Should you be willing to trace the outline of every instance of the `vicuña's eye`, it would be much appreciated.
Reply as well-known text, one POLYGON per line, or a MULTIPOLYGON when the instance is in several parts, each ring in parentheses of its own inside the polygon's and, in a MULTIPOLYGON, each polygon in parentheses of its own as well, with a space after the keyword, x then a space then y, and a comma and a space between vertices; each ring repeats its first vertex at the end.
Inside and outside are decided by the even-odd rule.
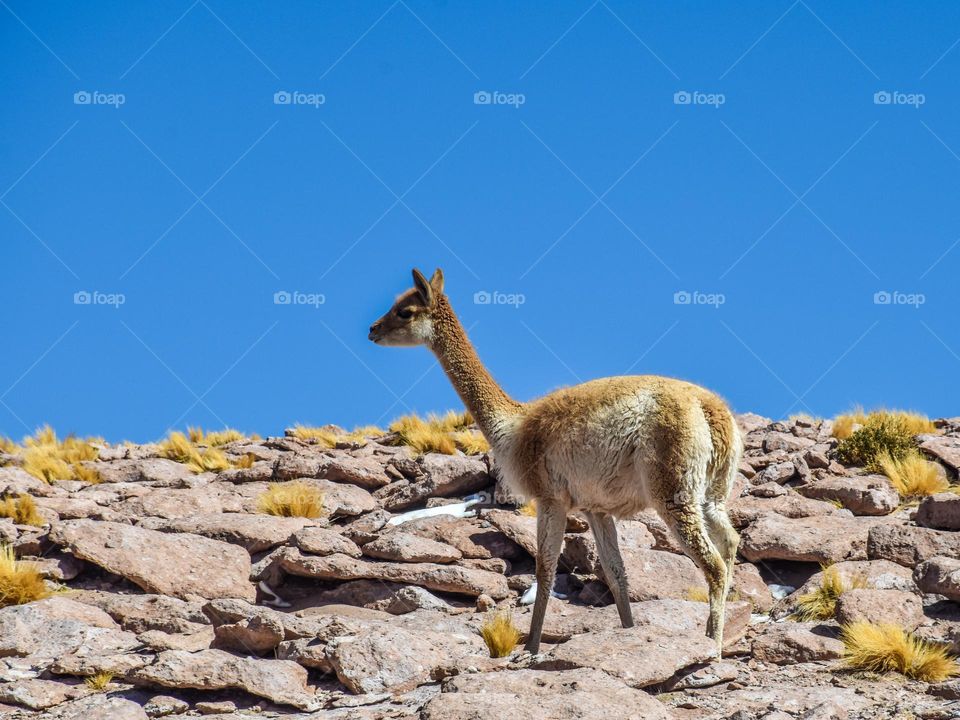
POLYGON ((402 319, 410 319, 413 315, 413 311, 407 308, 402 308, 397 311, 397 315, 402 319))

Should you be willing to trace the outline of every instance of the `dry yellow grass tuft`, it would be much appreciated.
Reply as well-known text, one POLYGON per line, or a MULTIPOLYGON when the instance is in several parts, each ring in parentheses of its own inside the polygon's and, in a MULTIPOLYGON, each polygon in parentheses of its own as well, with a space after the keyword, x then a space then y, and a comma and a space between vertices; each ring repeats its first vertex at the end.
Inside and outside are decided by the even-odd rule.
POLYGON ((87 687, 96 692, 103 692, 113 680, 113 674, 103 671, 84 678, 84 683, 87 687))
POLYGON ((0 607, 23 604, 48 597, 52 594, 34 563, 17 560, 12 547, 8 545, 0 545, 0 607))
POLYGON ((832 618, 835 614, 837 601, 844 592, 851 589, 865 588, 867 584, 865 578, 857 576, 848 585, 837 569, 831 566, 821 566, 822 574, 820 585, 810 592, 802 595, 798 598, 797 607, 794 613, 795 617, 802 621, 823 620, 832 618))
POLYGON ((884 452, 879 455, 877 461, 884 474, 888 477, 901 496, 908 499, 919 498, 945 491, 949 489, 949 482, 944 471, 937 463, 926 460, 920 453, 916 451, 908 454, 903 459, 894 459, 889 453, 884 452))
POLYGON ((263 513, 283 517, 295 517, 316 518, 323 515, 323 493, 316 487, 300 480, 282 483, 272 483, 269 487, 257 500, 258 510, 263 513))
POLYGON ((164 457, 186 465, 195 473, 212 472, 219 472, 232 467, 231 463, 223 453, 215 448, 198 448, 182 432, 171 432, 169 436, 160 443, 160 454, 164 457))
POLYGON ((359 426, 346 433, 340 433, 321 427, 314 427, 298 424, 293 428, 292 435, 298 439, 332 448, 339 443, 352 443, 365 444, 368 437, 377 437, 385 435, 385 431, 374 425, 359 426))
POLYGON ((16 443, 9 438, 4 436, 0 436, 0 453, 14 454, 18 451, 18 447, 16 443))
POLYGON ((468 430, 454 432, 452 436, 457 447, 463 452, 468 455, 475 455, 484 453, 490 451, 490 446, 486 439, 481 433, 468 430))
POLYGON ((875 672, 897 671, 909 678, 930 683, 940 682, 960 673, 960 668, 944 647, 927 642, 908 633, 902 628, 895 625, 876 625, 861 621, 843 627, 841 637, 845 645, 844 660, 850 667, 875 672))
POLYGON ((85 472, 80 462, 96 460, 100 451, 91 443, 103 441, 94 438, 82 439, 70 435, 61 442, 51 427, 47 425, 37 430, 35 434, 24 439, 23 443, 22 464, 23 469, 35 477, 49 483, 59 480, 70 480, 85 472))
POLYGON ((892 418, 901 423, 910 434, 933 433, 936 429, 932 421, 924 415, 909 411, 879 409, 868 413, 858 406, 848 413, 842 414, 836 417, 833 422, 833 436, 841 440, 849 438, 853 433, 856 426, 866 425, 871 418, 875 419, 881 417, 892 418))
POLYGON ((252 453, 247 453, 232 464, 234 467, 240 469, 247 469, 253 467, 253 466, 257 460, 257 456, 252 453))
POLYGON ((518 511, 521 515, 529 517, 536 517, 537 513, 537 508, 535 500, 531 499, 519 508, 518 507, 518 511))
POLYGON ((45 524, 43 517, 38 513, 36 505, 33 499, 30 495, 20 495, 15 498, 11 497, 7 497, 0 500, 0 517, 11 518, 16 524, 23 525, 29 525, 40 527, 45 524))
POLYGON ((690 601, 705 603, 709 602, 709 597, 707 589, 703 587, 692 586, 687 589, 685 595, 686 599, 690 601))
MULTIPOLYGON (((413 414, 400 417, 388 426, 390 431, 398 434, 400 443, 407 445, 418 453, 436 452, 446 454, 455 454, 458 446, 458 435, 470 435, 466 430, 474 422, 469 412, 459 413, 449 411, 441 416, 432 413, 425 419, 413 414)), ((471 449, 479 448, 480 440, 470 440, 471 449)), ((461 437, 461 442, 467 441, 465 437, 461 437)))
POLYGON ((499 611, 489 616, 479 630, 488 648, 491 658, 502 658, 507 656, 514 650, 520 639, 521 635, 513 620, 512 615, 505 611, 499 611))
POLYGON ((190 427, 188 430, 189 439, 193 444, 211 447, 219 447, 233 442, 244 441, 257 441, 261 439, 256 435, 246 435, 234 429, 229 428, 219 431, 207 433, 202 428, 196 427, 190 427))

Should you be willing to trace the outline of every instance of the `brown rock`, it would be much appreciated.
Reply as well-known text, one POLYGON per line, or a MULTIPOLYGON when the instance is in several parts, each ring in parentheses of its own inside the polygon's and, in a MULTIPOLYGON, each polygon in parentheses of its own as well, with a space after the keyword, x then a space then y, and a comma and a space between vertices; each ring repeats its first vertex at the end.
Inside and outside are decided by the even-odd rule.
POLYGON ((918 525, 930 528, 945 530, 960 530, 960 495, 950 492, 945 492, 929 496, 923 499, 917 511, 916 521, 918 525))
POLYGON ((824 478, 799 488, 799 492, 808 497, 816 499, 839 502, 856 515, 886 515, 896 510, 900 503, 900 496, 889 480, 884 475, 866 475, 850 477, 846 476, 824 478))
POLYGON ((931 455, 953 470, 954 474, 960 474, 960 438, 931 434, 919 436, 920 444, 920 449, 931 455))
POLYGON ((762 578, 756 566, 750 563, 739 563, 734 566, 733 589, 739 599, 749 602, 756 613, 766 613, 773 607, 774 601, 773 595, 762 578))
POLYGON ((836 621, 843 625, 858 621, 864 621, 876 624, 894 624, 912 630, 924 621, 922 600, 917 594, 897 590, 851 589, 842 593, 838 600, 836 608, 836 621))
POLYGON ((112 618, 125 630, 135 633, 140 633, 155 630, 171 633, 190 633, 195 632, 208 622, 201 609, 203 603, 186 601, 161 595, 141 594, 124 594, 109 592, 85 590, 76 590, 71 593, 70 599, 102 610, 108 618, 112 618))
POLYGON ((359 547, 351 540, 336 530, 322 527, 305 527, 294 534, 291 542, 304 552, 317 555, 327 555, 340 553, 354 557, 360 557, 362 553, 359 547))
POLYGON ((369 490, 373 490, 391 483, 391 479, 385 472, 383 462, 378 458, 372 456, 356 457, 344 454, 337 454, 322 461, 318 469, 317 476, 331 481, 357 485, 369 490))
POLYGON ((696 633, 678 635, 665 633, 661 630, 639 626, 632 628, 620 628, 575 636, 551 651, 548 662, 558 669, 589 668, 601 670, 633 687, 639 688, 663 682, 682 669, 714 658, 717 646, 702 634, 696 633))
POLYGON ((867 536, 871 531, 871 521, 865 518, 852 518, 839 515, 798 518, 788 518, 772 513, 760 516, 741 533, 740 553, 751 562, 770 559, 825 563, 867 559, 867 536))
POLYGON ((423 631, 413 632, 398 627, 382 626, 370 629, 360 635, 333 638, 328 645, 326 652, 332 666, 341 682, 354 693, 401 692, 412 689, 421 683, 429 682, 434 668, 448 665, 468 656, 486 657, 488 652, 484 643, 478 635, 466 632, 459 634, 423 631))
POLYGON ((48 716, 53 720, 147 720, 147 716, 143 708, 133 701, 117 697, 112 697, 102 694, 95 694, 87 697, 65 703, 52 709, 48 716))
POLYGON ((195 653, 172 650, 161 653, 154 663, 132 673, 130 679, 136 682, 175 688, 189 688, 207 690, 240 689, 279 704, 288 705, 307 710, 316 709, 317 698, 307 683, 307 671, 292 661, 237 657, 221 650, 210 649, 195 653))
POLYGON ((173 519, 149 518, 142 520, 139 525, 144 528, 171 533, 191 533, 243 547, 249 553, 253 554, 262 552, 287 542, 294 533, 308 526, 316 524, 315 520, 299 517, 281 517, 263 514, 229 513, 214 513, 173 519))
POLYGON ((460 559, 462 555, 459 550, 447 544, 401 531, 393 531, 382 535, 375 540, 364 545, 362 551, 364 555, 383 560, 406 562, 449 563, 460 559))
POLYGON ((829 628, 815 623, 796 623, 788 621, 781 623, 769 623, 763 626, 763 632, 753 642, 752 650, 754 658, 763 662, 778 664, 789 664, 837 659, 842 656, 844 648, 843 643, 831 635, 829 628))
POLYGON ((398 563, 367 561, 339 554, 322 557, 301 555, 295 548, 285 548, 276 559, 279 569, 292 575, 332 580, 372 579, 419 585, 435 591, 458 593, 475 596, 485 593, 498 600, 506 598, 510 593, 505 577, 486 571, 456 566, 427 563, 398 563))
POLYGON ((918 564, 935 556, 960 557, 960 533, 956 533, 906 525, 886 525, 872 528, 869 533, 867 552, 871 559, 886 559, 908 567, 914 567, 918 564))
POLYGON ((960 560, 955 558, 940 556, 934 556, 918 565, 914 572, 914 577, 921 591, 928 593, 933 593, 945 596, 949 599, 960 602, 960 560))
POLYGON ((225 597, 255 598, 255 590, 249 579, 251 569, 249 555, 242 548, 191 534, 169 534, 117 523, 74 520, 56 525, 50 532, 51 541, 68 549, 75 555, 126 578, 146 591, 188 599, 192 596, 208 598, 225 597))
POLYGON ((524 516, 514 512, 502 510, 492 510, 483 514, 483 518, 492 524, 505 534, 508 538, 516 543, 535 559, 537 550, 536 535, 536 518, 524 516))
POLYGON ((764 438, 763 445, 764 451, 768 453, 780 450, 787 452, 794 452, 803 450, 815 444, 815 441, 808 438, 800 437, 794 435, 790 433, 772 431, 774 432, 768 432, 764 438))
POLYGON ((829 502, 804 497, 794 490, 788 488, 785 494, 774 497, 762 497, 754 495, 748 495, 732 499, 729 504, 730 519, 736 528, 741 529, 763 516, 774 514, 793 519, 824 516, 846 518, 850 517, 848 511, 839 509, 829 502))
POLYGON ((609 720, 613 718, 636 718, 646 720, 666 720, 672 716, 663 704, 646 693, 635 689, 601 671, 590 669, 576 669, 563 671, 519 670, 460 675, 445 681, 442 693, 430 701, 423 710, 422 720, 507 720, 543 718, 591 720, 609 720))
POLYGON ((87 694, 84 685, 72 685, 50 680, 36 679, 24 679, 13 682, 0 684, 0 703, 10 703, 36 710, 43 710, 87 694))

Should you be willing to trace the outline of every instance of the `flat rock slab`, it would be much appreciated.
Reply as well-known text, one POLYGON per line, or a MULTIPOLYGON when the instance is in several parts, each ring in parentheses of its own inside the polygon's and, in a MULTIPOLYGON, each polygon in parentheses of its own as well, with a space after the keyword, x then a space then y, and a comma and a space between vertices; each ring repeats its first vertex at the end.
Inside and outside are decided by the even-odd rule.
POLYGON ((241 547, 186 533, 171 534, 118 523, 83 520, 73 520, 56 525, 50 532, 50 541, 69 550, 76 556, 126 578, 148 592, 188 599, 195 597, 210 599, 224 597, 255 599, 256 590, 249 580, 251 566, 249 554, 241 547))
POLYGON ((453 666, 465 658, 472 656, 482 663, 488 658, 488 651, 482 639, 472 632, 446 633, 421 630, 412 631, 384 624, 378 627, 372 627, 358 635, 333 638, 327 645, 326 654, 340 681, 354 693, 404 692, 430 680, 435 668, 453 666))
POLYGON ((500 510, 492 510, 483 514, 483 518, 488 521, 500 530, 511 540, 518 544, 529 554, 535 558, 537 553, 536 532, 536 518, 521 515, 515 512, 500 510))
POLYGON ((406 562, 448 563, 461 559, 462 553, 452 546, 442 542, 401 531, 394 531, 382 535, 375 540, 364 545, 362 549, 363 554, 378 559, 391 561, 406 562))
POLYGON ((874 527, 870 530, 867 549, 870 558, 888 560, 911 568, 922 562, 935 556, 960 557, 960 533, 930 529, 908 525, 890 525, 874 527))
POLYGON ((548 656, 546 664, 559 669, 590 668, 601 670, 635 688, 641 688, 666 681, 679 671, 691 665, 714 659, 718 649, 713 641, 698 633, 678 635, 668 633, 656 628, 639 626, 634 628, 610 630, 576 636, 555 648, 548 656))
POLYGON ((314 709, 318 701, 307 682, 307 670, 292 661, 239 657, 220 650, 210 649, 194 653, 175 650, 162 652, 154 663, 132 673, 128 679, 136 682, 172 688, 188 688, 206 690, 240 689, 279 704, 289 705, 302 709, 314 709))
POLYGON ((320 557, 303 555, 295 548, 286 548, 279 552, 275 561, 281 571, 298 576, 332 580, 352 580, 365 579, 382 580, 417 585, 433 590, 477 596, 485 593, 498 601, 511 595, 505 576, 488 571, 451 565, 442 565, 430 563, 398 563, 369 561, 339 554, 320 557))
POLYGON ((73 685, 50 680, 36 679, 26 679, 8 683, 0 684, 0 703, 9 703, 22 706, 36 710, 43 710, 90 693, 83 684, 73 685))
POLYGON ((101 654, 130 651, 140 646, 136 635, 120 630, 114 621, 101 610, 60 597, 54 597, 42 601, 0 609, 0 657, 11 656, 27 657, 38 666, 48 666, 54 659, 70 653, 101 654))
POLYGON ((55 720, 148 720, 148 716, 142 707, 133 701, 117 697, 113 697, 103 694, 95 694, 75 701, 66 703, 51 710, 45 717, 55 720))
POLYGON ((663 704, 643 691, 635 689, 603 672, 593 669, 575 669, 562 671, 516 670, 464 675, 457 676, 444 683, 442 693, 427 703, 420 716, 425 720, 514 720, 521 717, 525 720, 609 720, 616 718, 635 720, 667 720, 673 716, 663 704))
POLYGON ((262 552, 286 543, 294 533, 306 527, 317 524, 315 520, 299 517, 280 517, 263 514, 229 513, 210 513, 172 519, 146 518, 139 523, 140 527, 166 532, 189 533, 240 546, 252 554, 262 552))
POLYGON ((318 555, 327 555, 340 553, 354 557, 360 557, 362 552, 355 542, 333 529, 320 527, 305 527, 295 533, 292 539, 292 543, 306 553, 318 555))
POLYGON ((875 523, 880 521, 867 518, 844 517, 837 515, 800 518, 787 518, 777 514, 771 513, 760 516, 741 533, 740 553, 751 562, 762 560, 784 560, 822 563, 826 564, 848 560, 867 560, 867 537, 875 523))

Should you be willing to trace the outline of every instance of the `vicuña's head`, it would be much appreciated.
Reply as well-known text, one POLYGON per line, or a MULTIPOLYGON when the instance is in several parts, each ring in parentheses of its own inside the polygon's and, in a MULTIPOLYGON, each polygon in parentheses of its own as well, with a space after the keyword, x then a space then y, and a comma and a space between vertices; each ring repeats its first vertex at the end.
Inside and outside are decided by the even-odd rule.
POLYGON ((431 345, 434 333, 434 316, 443 293, 443 274, 438 267, 429 282, 417 268, 412 271, 415 286, 401 294, 387 313, 370 326, 369 339, 377 344, 391 346, 404 346, 431 345))

